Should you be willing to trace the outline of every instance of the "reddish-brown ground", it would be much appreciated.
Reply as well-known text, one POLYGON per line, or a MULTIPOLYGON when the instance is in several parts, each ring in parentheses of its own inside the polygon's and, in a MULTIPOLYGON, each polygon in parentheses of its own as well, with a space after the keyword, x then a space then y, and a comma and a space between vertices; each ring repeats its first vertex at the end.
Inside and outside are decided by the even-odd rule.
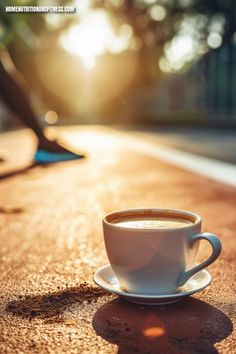
MULTIPOLYGON (((131 144, 126 145, 127 135, 102 128, 91 127, 87 128, 72 128, 60 133, 76 148, 86 150, 89 156, 85 160, 58 164, 48 167, 28 168, 32 155, 34 143, 30 134, 26 131, 2 134, 0 147, 8 149, 10 161, 0 164, 0 181, 0 354, 35 353, 114 353, 131 354, 135 353, 152 354, 207 354, 214 353, 231 354, 236 353, 236 334, 232 332, 235 321, 236 291, 235 281, 236 267, 235 263, 236 245, 236 189, 188 172, 133 151, 131 144), (144 206, 149 207, 171 207, 189 210, 200 214, 204 221, 204 230, 216 233, 222 241, 223 249, 221 256, 209 269, 214 281, 209 288, 176 304, 150 307, 126 303, 100 289, 93 284, 92 275, 99 267, 108 263, 104 249, 101 225, 102 216, 112 210, 144 206)), ((210 251, 204 242, 200 251, 200 260, 207 256, 210 251)))

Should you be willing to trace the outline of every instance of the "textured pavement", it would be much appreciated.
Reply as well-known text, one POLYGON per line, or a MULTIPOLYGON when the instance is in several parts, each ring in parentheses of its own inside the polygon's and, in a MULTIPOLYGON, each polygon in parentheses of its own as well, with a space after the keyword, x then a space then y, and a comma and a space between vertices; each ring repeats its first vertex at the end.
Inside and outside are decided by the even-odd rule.
MULTIPOLYGON (((27 130, 1 135, 0 148, 8 149, 9 161, 0 164, 0 350, 0 354, 37 353, 112 353, 131 354, 135 353, 154 354, 209 354, 214 353, 231 354, 236 353, 236 335, 233 330, 236 319, 236 287, 235 282, 236 266, 235 262, 236 246, 235 238, 236 222, 236 189, 183 170, 134 151, 131 144, 125 144, 129 137, 125 132, 117 132, 106 128, 92 127, 70 128, 61 131, 61 137, 77 150, 87 152, 88 156, 85 160, 56 164, 49 167, 29 167, 35 143, 27 130), (222 241, 223 250, 219 259, 208 268, 214 280, 209 288, 176 304, 152 307, 129 304, 95 286, 92 279, 94 273, 99 267, 108 264, 103 243, 101 220, 104 214, 114 210, 135 207, 179 208, 195 212, 203 217, 204 230, 216 233, 222 241)), ((202 243, 199 260, 205 259, 210 251, 207 244, 202 243)))

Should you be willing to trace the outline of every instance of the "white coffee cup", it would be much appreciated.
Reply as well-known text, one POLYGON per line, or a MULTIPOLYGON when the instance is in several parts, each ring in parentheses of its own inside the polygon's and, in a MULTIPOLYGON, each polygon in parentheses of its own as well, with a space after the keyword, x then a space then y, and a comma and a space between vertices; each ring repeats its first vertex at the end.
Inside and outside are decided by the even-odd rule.
POLYGON ((103 228, 105 245, 108 257, 112 268, 120 283, 121 288, 125 291, 136 294, 157 295, 175 293, 196 273, 208 266, 216 260, 221 251, 221 244, 218 238, 214 235, 210 233, 201 233, 201 220, 200 216, 187 211, 171 209, 147 209, 143 208, 118 211, 106 215, 103 219, 103 228), (212 247, 212 253, 209 258, 200 264, 196 264, 196 257, 198 252, 200 240, 208 240, 212 247), (161 228, 154 222, 148 225, 145 220, 153 220, 169 220, 171 221, 166 228, 161 228), (177 221, 181 223, 177 227, 172 227, 172 221, 177 221), (137 222, 132 225, 132 220, 137 222))

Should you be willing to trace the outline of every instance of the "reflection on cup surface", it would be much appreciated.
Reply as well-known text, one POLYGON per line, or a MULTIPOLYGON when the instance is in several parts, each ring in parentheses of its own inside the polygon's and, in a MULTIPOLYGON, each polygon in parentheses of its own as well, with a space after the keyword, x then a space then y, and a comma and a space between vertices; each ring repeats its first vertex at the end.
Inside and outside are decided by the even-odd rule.
POLYGON ((110 213, 104 217, 103 222, 104 239, 107 253, 111 266, 121 285, 128 292, 140 294, 152 295, 175 293, 195 274, 209 265, 219 256, 221 248, 220 243, 216 236, 211 234, 201 234, 201 218, 196 214, 186 211, 171 209, 131 209, 110 213), (213 251, 212 255, 204 262, 196 266, 196 259, 199 247, 199 239, 205 239, 211 244, 213 251))

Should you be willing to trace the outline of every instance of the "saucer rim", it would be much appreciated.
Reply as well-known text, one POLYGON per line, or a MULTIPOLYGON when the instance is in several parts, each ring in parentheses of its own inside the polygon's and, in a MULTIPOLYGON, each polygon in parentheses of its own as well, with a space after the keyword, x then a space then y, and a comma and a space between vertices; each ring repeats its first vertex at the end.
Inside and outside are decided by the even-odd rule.
MULTIPOLYGON (((110 264, 107 265, 101 267, 94 273, 93 278, 94 282, 100 287, 111 293, 124 297, 129 297, 131 298, 156 300, 161 299, 159 300, 166 299, 172 299, 184 297, 189 296, 195 293, 203 290, 210 285, 212 281, 212 277, 210 273, 205 269, 201 270, 194 275, 201 273, 205 274, 208 278, 204 285, 202 286, 189 291, 181 291, 177 293, 166 294, 152 295, 144 294, 130 293, 123 291, 120 289, 115 289, 108 285, 110 283, 106 283, 108 286, 102 286, 98 279, 100 273, 101 274, 105 270, 110 268, 118 282, 119 282, 113 271, 113 270, 110 264)), ((191 277, 190 279, 187 281, 190 281, 191 277)))

